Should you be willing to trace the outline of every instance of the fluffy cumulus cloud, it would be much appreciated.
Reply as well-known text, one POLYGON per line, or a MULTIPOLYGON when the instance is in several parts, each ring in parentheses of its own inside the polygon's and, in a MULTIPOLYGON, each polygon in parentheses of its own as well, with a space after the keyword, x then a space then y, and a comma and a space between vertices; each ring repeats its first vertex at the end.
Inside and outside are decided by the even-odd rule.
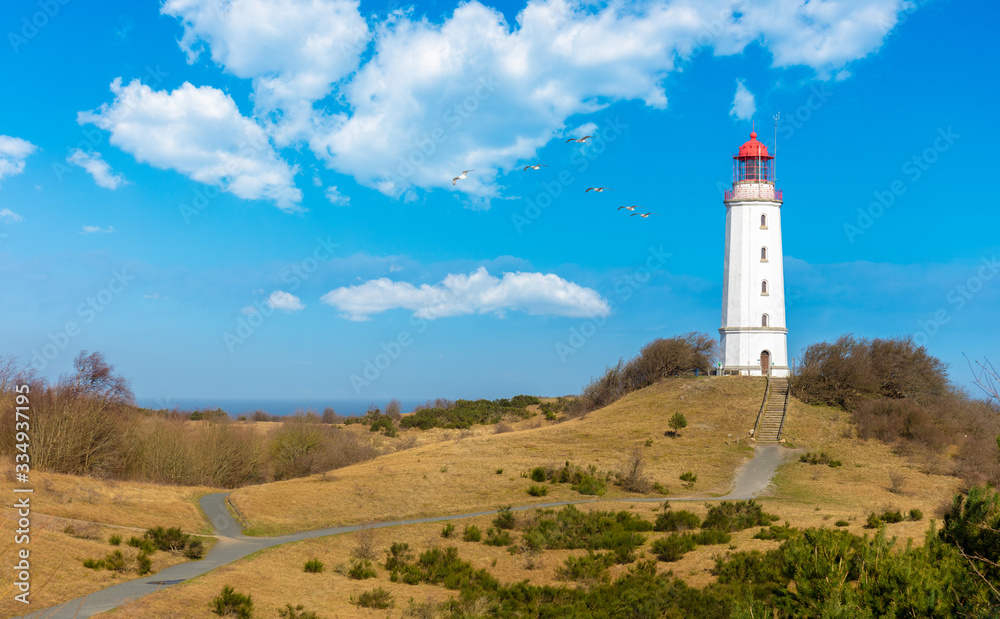
MULTIPOLYGON (((664 78, 696 53, 737 54, 755 42, 771 53, 774 66, 808 65, 823 79, 845 74, 845 65, 878 50, 908 4, 905 0, 771 0, 733 3, 729 0, 682 0, 593 3, 568 0, 530 0, 511 25, 499 11, 473 0, 462 4, 438 24, 398 10, 369 26, 353 0, 167 0, 161 11, 178 18, 185 29, 180 44, 193 62, 206 49, 214 62, 233 75, 252 80, 257 119, 279 146, 305 143, 328 166, 390 196, 414 199, 414 190, 440 188, 486 197, 497 195, 502 176, 533 157, 542 146, 567 133, 567 122, 576 115, 596 112, 619 100, 637 100, 657 109, 668 106, 664 78), (466 168, 477 172, 453 187, 452 178, 466 168)), ((746 114, 745 101, 733 114, 746 114)), ((292 178, 288 177, 282 191, 289 192, 292 178)))
POLYGON ((95 111, 78 113, 79 124, 91 123, 111 133, 110 142, 141 161, 160 168, 176 170, 199 182, 218 186, 240 198, 270 200, 283 210, 298 210, 302 192, 294 186, 295 169, 278 156, 262 127, 252 120, 241 115, 235 103, 226 93, 212 87, 198 87, 185 83, 172 92, 156 91, 136 80, 124 86, 117 77, 110 86, 116 100, 95 111))
POLYGON ((25 159, 36 150, 36 146, 26 140, 12 136, 0 135, 0 180, 6 177, 16 175, 22 173, 25 167, 25 159))
POLYGON ((304 306, 299 298, 286 291, 276 290, 269 295, 266 301, 269 307, 286 311, 291 312, 302 310, 304 306))
POLYGON ((127 182, 123 175, 112 173, 111 167, 102 158, 100 153, 96 152, 88 153, 80 149, 72 149, 70 156, 65 160, 69 163, 81 167, 91 175, 98 186, 113 190, 127 182))
POLYGON ((610 313, 609 303, 595 291, 565 280, 553 274, 514 272, 505 273, 499 278, 489 274, 484 266, 469 274, 448 274, 439 284, 415 286, 407 282, 395 282, 386 278, 371 280, 359 285, 334 289, 320 299, 341 311, 344 317, 356 321, 369 319, 371 315, 398 308, 410 310, 419 318, 432 319, 469 314, 493 314, 501 316, 508 310, 521 311, 535 315, 553 315, 574 317, 605 316, 610 313))
POLYGON ((743 80, 737 78, 736 83, 736 90, 730 112, 731 117, 741 120, 747 120, 751 119, 756 111, 755 96, 746 88, 743 80))
POLYGON ((4 209, 0 209, 0 221, 7 223, 17 223, 23 221, 23 217, 7 208, 2 208, 4 209))
POLYGON ((274 116, 276 137, 281 144, 300 137, 308 128, 313 102, 328 95, 333 85, 355 70, 371 36, 366 20, 359 14, 357 0, 231 0, 224 3, 217 0, 166 0, 161 9, 162 13, 179 18, 185 30, 179 44, 192 63, 207 46, 213 61, 235 76, 253 80, 255 104, 260 112, 274 116))

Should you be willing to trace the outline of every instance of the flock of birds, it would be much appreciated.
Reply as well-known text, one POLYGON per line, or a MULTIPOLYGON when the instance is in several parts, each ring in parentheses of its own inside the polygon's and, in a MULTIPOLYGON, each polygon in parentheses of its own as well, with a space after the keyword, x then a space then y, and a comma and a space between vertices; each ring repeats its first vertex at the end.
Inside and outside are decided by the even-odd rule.
MULTIPOLYGON (((630 212, 630 216, 639 216, 644 219, 652 215, 657 215, 657 213, 649 212, 645 213, 635 212, 640 207, 637 205, 620 206, 616 209, 620 211, 624 209, 630 212)), ((607 191, 615 191, 608 187, 587 187, 585 193, 593 192, 600 193, 607 191)), ((476 170, 465 170, 460 175, 453 178, 453 186, 456 185, 457 181, 467 179, 470 172, 474 172, 476 170)), ((565 142, 584 143, 595 136, 591 135, 587 135, 580 138, 570 138, 565 142)), ((525 166, 522 171, 533 170, 538 170, 543 167, 550 167, 544 164, 531 164, 525 166)))

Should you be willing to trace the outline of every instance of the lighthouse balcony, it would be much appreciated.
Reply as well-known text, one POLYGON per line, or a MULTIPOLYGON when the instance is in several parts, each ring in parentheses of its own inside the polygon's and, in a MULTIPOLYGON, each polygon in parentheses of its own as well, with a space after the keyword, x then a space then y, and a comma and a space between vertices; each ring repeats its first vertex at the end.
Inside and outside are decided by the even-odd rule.
POLYGON ((725 201, 768 201, 783 202, 783 193, 781 189, 776 189, 773 183, 765 182, 738 182, 730 189, 725 190, 724 197, 725 201))

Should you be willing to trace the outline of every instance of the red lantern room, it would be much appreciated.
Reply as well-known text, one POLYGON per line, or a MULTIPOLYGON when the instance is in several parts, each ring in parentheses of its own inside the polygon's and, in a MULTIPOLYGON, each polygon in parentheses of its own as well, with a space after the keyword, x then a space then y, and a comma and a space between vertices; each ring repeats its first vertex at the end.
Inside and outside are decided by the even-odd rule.
POLYGON ((773 156, 769 154, 765 145, 756 139, 757 135, 754 130, 750 136, 750 140, 744 143, 740 148, 738 154, 734 156, 733 179, 734 184, 741 182, 765 182, 774 184, 774 173, 773 156))

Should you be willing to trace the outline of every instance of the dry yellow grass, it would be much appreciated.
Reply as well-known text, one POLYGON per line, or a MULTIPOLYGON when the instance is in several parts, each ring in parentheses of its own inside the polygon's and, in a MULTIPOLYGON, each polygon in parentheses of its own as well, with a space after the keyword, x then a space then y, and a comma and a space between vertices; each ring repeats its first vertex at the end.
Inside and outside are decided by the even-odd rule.
MULTIPOLYGON (((201 486, 173 486, 148 483, 105 480, 32 470, 31 480, 34 491, 31 497, 33 513, 50 515, 70 519, 145 529, 156 526, 177 527, 189 533, 210 533, 212 529, 198 507, 198 498, 207 493, 220 492, 220 489, 201 486)), ((5 462, 0 474, 9 479, 13 473, 13 463, 5 462)))
MULTIPOLYGON (((31 610, 39 609, 82 596, 139 577, 135 569, 135 560, 138 550, 125 544, 131 536, 141 537, 141 529, 96 525, 35 513, 32 517, 29 561, 32 567, 31 610), (117 548, 126 558, 131 569, 126 573, 89 569, 82 566, 85 559, 102 559, 117 548), (112 546, 107 539, 113 534, 121 534, 122 540, 119 546, 112 546), (74 527, 74 534, 65 533, 67 525, 74 527)), ((24 604, 13 600, 13 570, 7 569, 0 572, 0 590, 3 594, 0 604, 0 616, 6 617, 25 612, 24 604)), ((11 513, 7 509, 0 532, 6 544, 0 553, 4 565, 12 566, 16 563, 15 556, 21 548, 15 546, 13 530, 17 527, 11 513)), ((187 560, 182 556, 164 552, 156 552, 151 556, 153 573, 187 560)), ((206 540, 206 549, 210 548, 214 540, 206 540)))
MULTIPOLYGON (((683 490, 677 477, 688 469, 699 476, 694 490, 707 496, 728 492, 735 470, 752 455, 745 441, 737 445, 736 437, 746 435, 753 426, 764 390, 764 379, 701 379, 666 381, 629 395, 608 407, 564 423, 499 434, 477 434, 463 439, 427 444, 317 476, 242 488, 233 492, 232 501, 247 518, 254 534, 272 535, 333 526, 478 511, 504 505, 587 499, 564 484, 550 486, 549 496, 533 499, 525 493, 531 481, 520 476, 535 466, 560 465, 567 461, 583 466, 594 464, 601 471, 616 471, 633 448, 639 448, 646 457, 646 475, 676 493, 683 490), (690 423, 678 439, 664 437, 669 417, 676 412, 684 414, 690 423)), ((612 488, 607 497, 629 495, 612 488)))

